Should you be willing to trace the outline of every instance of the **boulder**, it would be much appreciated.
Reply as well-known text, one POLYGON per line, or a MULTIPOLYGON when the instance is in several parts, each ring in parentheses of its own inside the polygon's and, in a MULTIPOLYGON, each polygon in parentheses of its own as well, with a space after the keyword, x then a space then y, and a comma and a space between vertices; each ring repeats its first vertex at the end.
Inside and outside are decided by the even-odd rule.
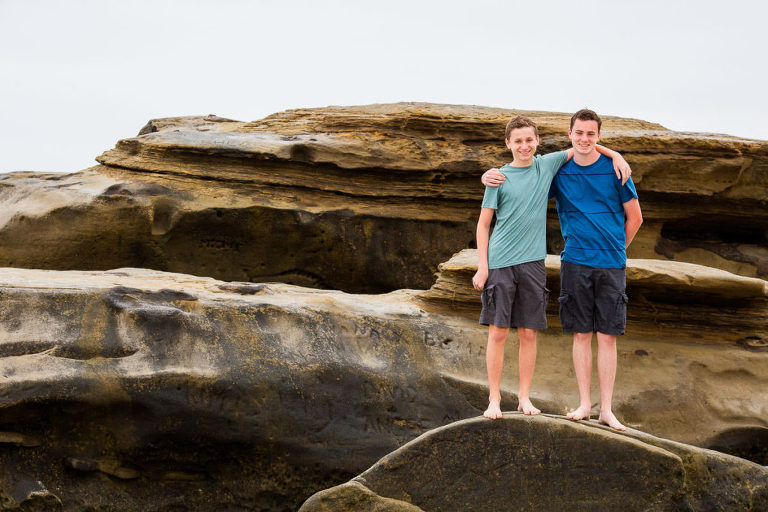
MULTIPOLYGON (((102 165, 66 176, 23 173, 0 176, 0 265, 34 268, 100 270, 130 266, 209 276, 222 280, 262 282, 274 281, 360 293, 378 293, 405 288, 428 289, 436 266, 461 249, 474 247, 474 234, 483 188, 478 179, 484 170, 510 160, 503 142, 504 124, 513 114, 531 115, 540 125, 543 152, 567 148, 568 114, 420 103, 290 110, 250 123, 214 117, 183 117, 152 120, 134 137, 125 139, 96 159, 102 165)), ((622 152, 632 165, 646 221, 630 249, 630 257, 668 259, 697 263, 752 277, 768 277, 768 208, 768 143, 717 135, 672 132, 654 123, 606 116, 602 142, 622 152)), ((549 215, 549 253, 558 253, 561 242, 553 205, 549 215)))
POLYGON ((535 510, 556 512, 563 510, 690 511, 707 510, 750 511, 768 509, 768 468, 731 456, 661 439, 634 430, 623 435, 590 422, 574 422, 562 417, 527 417, 519 413, 511 413, 498 420, 479 418, 467 419, 428 432, 381 459, 369 469, 348 483, 317 493, 304 503, 299 512, 365 511, 386 510, 384 502, 396 510, 462 511, 535 510))

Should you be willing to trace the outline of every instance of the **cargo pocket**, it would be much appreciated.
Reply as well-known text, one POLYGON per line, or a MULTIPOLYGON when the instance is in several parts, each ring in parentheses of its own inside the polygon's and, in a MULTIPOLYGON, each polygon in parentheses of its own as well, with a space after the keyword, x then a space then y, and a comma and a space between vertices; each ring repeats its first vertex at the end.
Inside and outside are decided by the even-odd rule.
POLYGON ((548 304, 550 294, 550 290, 546 287, 543 287, 543 305, 546 311, 546 308, 548 304))
POLYGON ((489 309, 493 310, 495 307, 495 285, 491 285, 484 288, 481 295, 481 299, 482 305, 484 309, 489 309))
POLYGON ((620 293, 617 297, 616 303, 615 316, 615 328, 623 334, 625 329, 626 323, 626 317, 628 300, 628 296, 624 293, 620 293))

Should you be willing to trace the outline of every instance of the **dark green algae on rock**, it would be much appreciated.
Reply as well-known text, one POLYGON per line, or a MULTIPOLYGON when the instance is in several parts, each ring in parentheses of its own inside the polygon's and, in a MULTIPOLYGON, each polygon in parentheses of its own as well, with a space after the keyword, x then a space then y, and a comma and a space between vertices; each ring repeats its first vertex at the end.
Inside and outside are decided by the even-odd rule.
POLYGON ((768 468, 739 458, 655 437, 635 430, 619 433, 594 422, 576 422, 557 416, 545 415, 530 417, 517 413, 506 413, 500 421, 477 418, 459 421, 428 432, 381 459, 369 469, 349 482, 315 494, 304 503, 299 512, 362 511, 474 511, 525 510, 548 511, 577 510, 602 511, 768 511, 768 468))

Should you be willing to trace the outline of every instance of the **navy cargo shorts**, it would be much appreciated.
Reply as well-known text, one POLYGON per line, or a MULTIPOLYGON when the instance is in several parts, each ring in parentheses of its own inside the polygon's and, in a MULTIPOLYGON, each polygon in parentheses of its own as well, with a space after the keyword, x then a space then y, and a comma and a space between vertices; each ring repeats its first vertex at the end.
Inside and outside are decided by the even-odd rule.
POLYGON ((488 279, 482 292, 482 309, 480 319, 480 324, 501 327, 520 327, 540 330, 547 328, 546 311, 549 291, 546 287, 546 270, 544 260, 534 261, 497 269, 490 269, 488 279))
POLYGON ((566 261, 561 261, 561 290, 559 299, 560 307, 560 318, 563 332, 574 333, 598 332, 611 335, 623 335, 625 331, 627 304, 625 268, 595 268, 566 261))

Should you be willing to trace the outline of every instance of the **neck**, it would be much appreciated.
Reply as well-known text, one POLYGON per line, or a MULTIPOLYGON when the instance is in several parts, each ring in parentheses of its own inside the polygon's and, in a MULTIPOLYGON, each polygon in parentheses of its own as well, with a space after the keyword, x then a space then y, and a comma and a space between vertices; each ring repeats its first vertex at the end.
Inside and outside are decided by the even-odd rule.
POLYGON ((513 159, 513 160, 510 165, 514 167, 527 167, 532 165, 533 161, 533 157, 531 157, 531 158, 527 160, 513 159))
POLYGON ((585 166, 590 165, 596 162, 599 158, 600 154, 595 150, 586 155, 576 152, 574 154, 574 162, 579 165, 585 166))

